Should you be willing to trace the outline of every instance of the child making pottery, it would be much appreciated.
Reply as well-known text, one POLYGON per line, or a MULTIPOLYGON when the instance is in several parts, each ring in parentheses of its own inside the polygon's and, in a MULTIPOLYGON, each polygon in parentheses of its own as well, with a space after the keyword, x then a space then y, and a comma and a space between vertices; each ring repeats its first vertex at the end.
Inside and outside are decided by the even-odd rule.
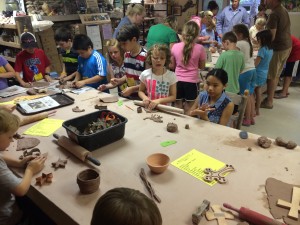
POLYGON ((234 106, 229 97, 226 95, 225 90, 228 80, 228 76, 225 70, 221 69, 213 69, 207 74, 206 81, 205 90, 200 93, 191 109, 190 116, 197 116, 201 119, 204 120, 223 125, 229 125, 230 118, 233 112, 234 106))
MULTIPOLYGON (((18 206, 15 200, 15 196, 22 196, 26 194, 31 184, 31 180, 34 175, 43 169, 46 158, 45 157, 39 156, 35 158, 32 156, 25 157, 21 160, 17 160, 9 157, 4 154, 0 154, 0 220, 0 224, 12 225, 19 224, 22 218, 22 211, 18 206), (23 178, 18 177, 7 167, 26 167, 23 178)), ((5 110, 0 110, 0 151, 5 151, 13 140, 13 137, 17 131, 19 127, 20 123, 20 119, 15 115, 10 113, 5 110)))
POLYGON ((177 95, 175 105, 178 108, 184 109, 185 114, 189 114, 191 106, 193 105, 196 98, 197 98, 200 80, 199 75, 199 69, 204 69, 205 65, 206 57, 206 52, 203 46, 196 43, 198 37, 199 31, 199 26, 193 21, 188 21, 183 27, 182 38, 183 36, 183 41, 179 43, 174 44, 171 50, 172 55, 170 68, 175 69, 175 73, 177 77, 177 95))
MULTIPOLYGON (((121 78, 126 75, 125 74, 124 61, 124 51, 120 46, 119 42, 115 39, 111 39, 107 41, 106 45, 108 48, 108 55, 107 53, 108 62, 107 73, 108 71, 107 78, 108 82, 110 82, 111 79, 116 78, 121 78)), ((108 84, 103 84, 98 87, 98 90, 103 91, 107 89, 111 89, 116 87, 117 85, 116 84, 108 83, 108 84)), ((120 93, 121 89, 118 85, 118 93, 120 93)))
POLYGON ((100 197, 95 206, 93 212, 92 219, 90 224, 93 225, 162 225, 162 218, 159 210, 157 206, 152 199, 149 198, 145 195, 137 190, 131 189, 130 188, 118 187, 110 190, 100 197))
MULTIPOLYGON (((106 75, 107 77, 107 64, 106 60, 101 53, 93 49, 93 44, 90 38, 86 35, 82 34, 79 34, 74 37, 73 44, 74 51, 75 49, 79 55, 78 60, 78 69, 76 72, 75 81, 74 79, 73 84, 76 88, 80 88, 86 85, 94 88, 98 88, 102 84, 106 84, 107 82, 106 75)), ((66 80, 68 78, 68 77, 64 79, 66 80)))
POLYGON ((142 72, 139 78, 141 82, 140 85, 138 95, 143 101, 145 107, 151 110, 155 108, 159 104, 166 104, 174 102, 176 99, 176 83, 177 81, 175 73, 167 69, 170 62, 170 56, 171 54, 169 48, 165 45, 159 44, 155 44, 149 49, 146 61, 150 68, 142 72))

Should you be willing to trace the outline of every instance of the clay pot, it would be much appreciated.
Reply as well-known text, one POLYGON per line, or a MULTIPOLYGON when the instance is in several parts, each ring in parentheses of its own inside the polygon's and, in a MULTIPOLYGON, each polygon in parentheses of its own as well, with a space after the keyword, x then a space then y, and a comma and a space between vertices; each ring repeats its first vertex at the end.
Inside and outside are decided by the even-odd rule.
POLYGON ((170 158, 166 155, 162 153, 156 153, 149 156, 148 156, 146 161, 148 166, 153 173, 158 173, 156 174, 162 173, 168 168, 170 160, 170 158))
POLYGON ((87 169, 78 173, 77 178, 77 183, 82 194, 90 194, 98 190, 99 189, 100 181, 100 177, 99 172, 93 169, 87 169))

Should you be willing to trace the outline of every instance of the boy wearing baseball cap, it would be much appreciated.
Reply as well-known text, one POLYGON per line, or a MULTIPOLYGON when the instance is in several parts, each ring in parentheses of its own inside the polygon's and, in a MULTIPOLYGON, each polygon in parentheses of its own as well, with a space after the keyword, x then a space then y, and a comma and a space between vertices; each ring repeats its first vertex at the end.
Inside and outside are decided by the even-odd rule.
POLYGON ((22 33, 20 38, 21 40, 21 47, 24 49, 19 53, 17 54, 16 58, 15 67, 14 67, 16 74, 16 78, 20 85, 24 87, 30 87, 32 82, 38 81, 44 79, 49 82, 52 80, 50 76, 50 62, 48 58, 45 54, 43 50, 38 48, 36 38, 32 33, 28 32, 22 33), (23 72, 23 79, 21 78, 20 73, 23 72))

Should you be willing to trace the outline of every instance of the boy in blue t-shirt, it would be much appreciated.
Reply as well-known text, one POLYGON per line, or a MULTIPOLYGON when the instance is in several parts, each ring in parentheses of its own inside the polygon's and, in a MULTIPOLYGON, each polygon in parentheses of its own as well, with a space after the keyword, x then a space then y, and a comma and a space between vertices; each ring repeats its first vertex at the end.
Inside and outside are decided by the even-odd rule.
POLYGON ((78 60, 78 69, 75 74, 75 78, 73 84, 76 88, 80 88, 86 85, 95 88, 102 84, 107 84, 107 78, 106 80, 107 72, 106 68, 107 64, 105 57, 97 51, 93 49, 93 44, 90 38, 83 34, 79 34, 74 37, 73 44, 73 49, 76 50, 79 55, 78 60))

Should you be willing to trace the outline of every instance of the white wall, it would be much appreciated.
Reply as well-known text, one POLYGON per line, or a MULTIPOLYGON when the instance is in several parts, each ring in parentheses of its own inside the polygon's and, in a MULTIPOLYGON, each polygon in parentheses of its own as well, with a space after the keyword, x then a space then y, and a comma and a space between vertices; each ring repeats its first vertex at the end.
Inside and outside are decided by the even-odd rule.
POLYGON ((5 0, 1 0, 0 3, 0 11, 2 14, 2 11, 6 9, 5 3, 6 1, 5 0))
POLYGON ((291 25, 291 31, 292 35, 297 36, 295 37, 300 38, 300 22, 299 24, 300 18, 300 12, 290 12, 289 15, 290 15, 291 25))

